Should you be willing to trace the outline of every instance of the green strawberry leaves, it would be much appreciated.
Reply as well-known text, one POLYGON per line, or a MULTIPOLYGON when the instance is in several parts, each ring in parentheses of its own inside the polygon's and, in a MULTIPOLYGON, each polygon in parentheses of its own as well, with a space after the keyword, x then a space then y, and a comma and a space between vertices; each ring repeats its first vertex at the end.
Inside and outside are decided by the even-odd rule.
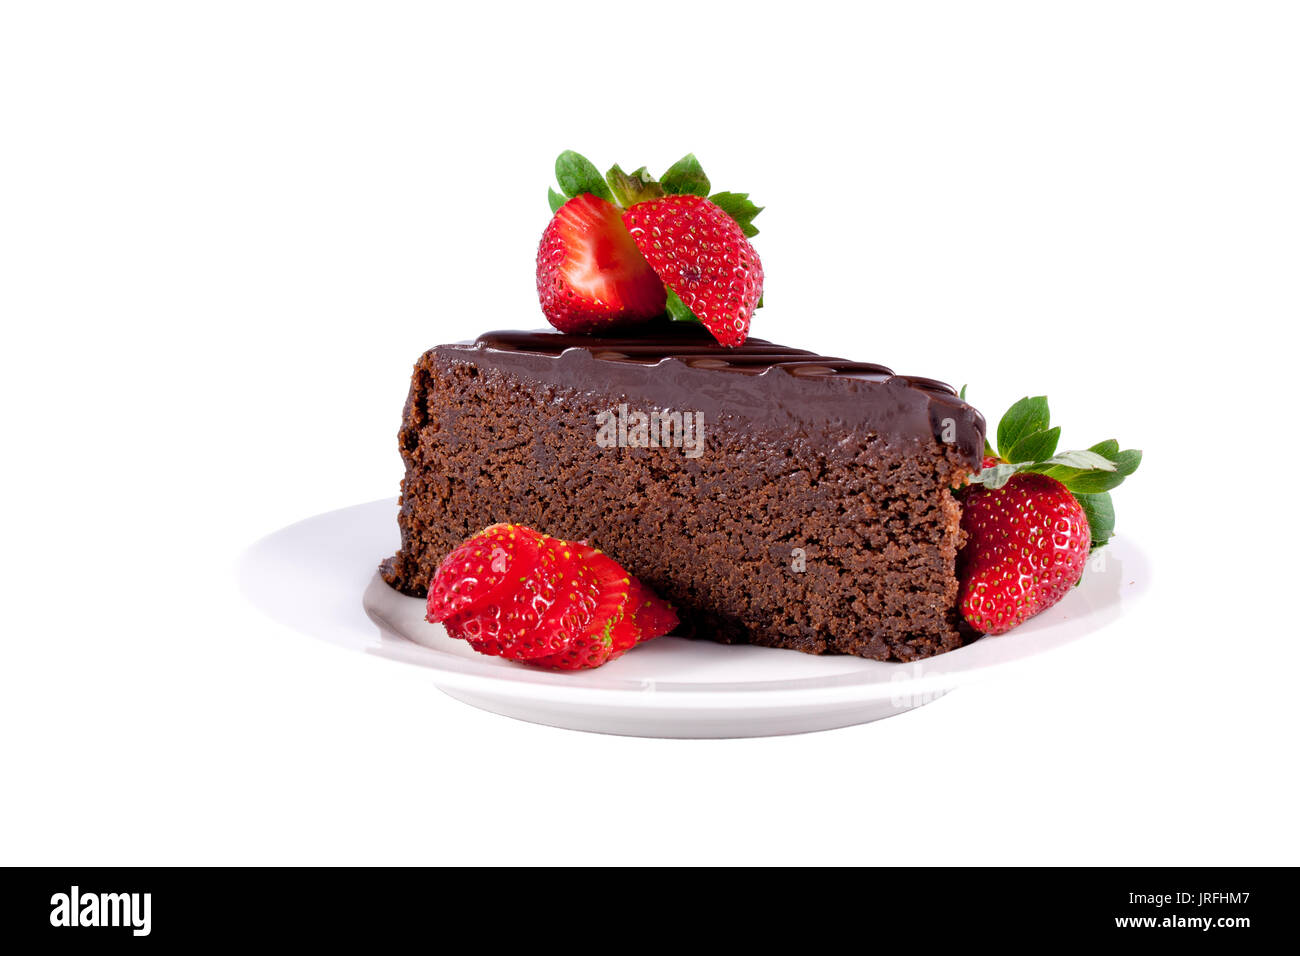
POLYGON ((694 322, 698 323, 701 321, 671 288, 667 288, 666 309, 672 321, 681 322, 694 322))
POLYGON ((606 173, 606 180, 617 202, 625 208, 629 207, 637 203, 663 197, 667 193, 664 185, 658 182, 642 167, 631 174, 626 173, 616 164, 606 173))
MULTIPOLYGON (((1013 404, 1000 421, 997 430, 997 445, 999 449, 1011 450, 1017 442, 1024 438, 1048 428, 1050 417, 1046 396, 1026 397, 1013 404)), ((1010 458, 1004 455, 1005 459, 1009 461, 1024 460, 1010 458)))
POLYGON ((605 180, 594 165, 583 156, 571 150, 566 150, 558 156, 555 165, 555 173, 557 181, 565 196, 572 198, 588 192, 608 201, 613 201, 613 195, 605 180))
POLYGON ((1024 435, 1012 444, 1006 457, 1011 462, 1032 461, 1043 461, 1051 458, 1055 452, 1060 438, 1060 426, 1037 431, 1024 435))
POLYGON ((1089 523, 1091 534, 1091 550, 1093 551, 1105 545, 1114 532, 1115 516, 1112 499, 1109 493, 1091 494, 1072 492, 1082 507, 1089 523))
POLYGON ((1120 450, 1117 441, 1111 439, 1094 446, 1088 451, 1108 462, 1112 467, 1098 470, 1080 466, 1074 462, 1068 461, 1057 463, 1052 467, 1041 469, 1043 473, 1060 481, 1076 494, 1102 494, 1114 489, 1140 465, 1142 454, 1139 450, 1120 450))
POLYGON ((553 215, 568 200, 584 193, 590 193, 626 208, 636 204, 670 195, 696 195, 707 198, 734 219, 749 239, 759 233, 752 220, 764 209, 751 202, 748 193, 718 192, 710 195, 711 183, 694 154, 687 154, 675 163, 657 180, 644 166, 628 174, 616 163, 603 178, 592 162, 574 151, 566 150, 556 159, 555 172, 560 191, 548 190, 548 202, 553 215))
POLYGON ((709 196, 710 182, 694 154, 688 154, 671 166, 665 173, 660 181, 664 191, 671 195, 692 194, 707 198, 709 196))
POLYGON ((740 225, 745 236, 751 238, 760 232, 753 224, 753 219, 764 209, 749 201, 749 193, 718 192, 709 197, 712 202, 720 207, 740 225))
POLYGON ((996 465, 984 468, 969 480, 971 484, 980 484, 989 489, 1002 488, 1013 475, 1025 469, 1021 464, 1000 463, 996 465))
MULTIPOLYGON (((639 203, 674 195, 696 195, 707 198, 738 223, 747 239, 759 233, 752 220, 764 209, 751 202, 748 193, 718 192, 710 195, 711 184, 695 154, 687 154, 670 167, 658 180, 643 166, 631 173, 625 172, 617 163, 602 177, 594 164, 580 154, 567 149, 556 158, 555 173, 560 190, 548 189, 548 204, 553 215, 570 199, 588 192, 626 208, 639 203)), ((699 322, 698 318, 672 291, 668 289, 667 310, 672 321, 699 322)), ((756 308, 764 306, 761 296, 756 308)))
POLYGON ((1024 397, 1013 405, 998 423, 996 450, 985 440, 985 455, 1001 458, 1000 462, 982 470, 971 478, 971 483, 994 489, 1002 487, 1013 475, 1021 472, 1040 473, 1061 482, 1078 500, 1089 520, 1093 549, 1101 547, 1113 536, 1115 517, 1110 492, 1136 471, 1143 458, 1140 450, 1122 450, 1117 440, 1109 439, 1084 450, 1057 452, 1061 428, 1051 426, 1047 397, 1024 397))

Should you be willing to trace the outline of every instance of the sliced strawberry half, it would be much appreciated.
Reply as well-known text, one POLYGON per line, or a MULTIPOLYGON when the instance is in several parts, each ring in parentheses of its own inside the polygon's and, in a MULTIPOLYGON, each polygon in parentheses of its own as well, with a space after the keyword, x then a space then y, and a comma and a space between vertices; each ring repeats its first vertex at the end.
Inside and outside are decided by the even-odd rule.
POLYGON ((579 542, 570 542, 571 546, 583 565, 591 571, 599 589, 599 597, 589 623, 564 652, 534 661, 537 665, 569 670, 595 667, 615 658, 636 644, 639 632, 627 614, 633 580, 623 568, 598 550, 579 542))
POLYGON ((584 333, 656 317, 664 313, 666 293, 663 285, 624 226, 620 210, 615 205, 589 192, 566 201, 557 211, 544 233, 537 254, 537 286, 541 307, 551 325, 564 332, 584 333))
POLYGON ((580 549, 571 542, 544 536, 542 546, 555 554, 559 576, 559 585, 555 601, 538 623, 537 628, 544 633, 556 635, 553 639, 558 651, 561 645, 565 647, 583 633, 596 615, 601 596, 601 585, 595 570, 585 561, 580 549))
POLYGON ((480 653, 517 660, 528 660, 563 651, 571 639, 555 626, 543 628, 541 624, 560 600, 565 572, 555 551, 547 547, 539 547, 534 565, 511 575, 506 585, 490 601, 479 603, 446 619, 444 623, 450 636, 465 640, 480 653))
MULTIPOLYGON (((683 306, 704 325, 722 346, 739 346, 747 338, 752 316, 763 295, 763 270, 759 256, 747 238, 741 225, 728 213, 705 197, 690 194, 668 196, 635 204, 623 213, 623 220, 642 255, 683 306)), ((676 313, 676 303, 670 303, 670 312, 676 313)))
POLYGON ((519 525, 499 524, 489 527, 467 540, 447 555, 440 564, 428 588, 427 619, 437 624, 472 607, 489 603, 498 597, 511 580, 531 573, 537 561, 541 536, 531 529, 519 525))
POLYGON ((584 543, 551 538, 521 526, 495 524, 456 548, 442 563, 429 587, 428 620, 443 623, 450 637, 467 641, 477 652, 541 666, 572 670, 595 667, 617 657, 643 641, 661 635, 677 624, 673 611, 614 560, 584 543))
POLYGON ((638 626, 641 632, 637 643, 668 634, 678 626, 679 622, 678 616, 672 606, 652 592, 637 580, 636 588, 630 600, 631 616, 638 626))

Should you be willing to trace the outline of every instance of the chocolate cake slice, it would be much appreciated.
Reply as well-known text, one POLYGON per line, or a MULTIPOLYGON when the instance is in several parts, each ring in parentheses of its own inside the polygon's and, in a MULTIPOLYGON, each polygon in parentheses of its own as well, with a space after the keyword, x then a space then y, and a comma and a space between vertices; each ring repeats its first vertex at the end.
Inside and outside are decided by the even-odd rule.
POLYGON ((910 661, 959 647, 955 561, 961 542, 960 509, 952 491, 980 466, 985 427, 982 415, 940 382, 752 339, 739 348, 722 348, 695 325, 674 325, 642 338, 599 338, 548 332, 492 332, 470 344, 439 345, 416 363, 398 441, 406 468, 400 508, 401 551, 383 564, 384 579, 405 593, 422 596, 441 558, 465 538, 496 522, 522 523, 557 537, 590 540, 677 607, 686 636, 887 660, 910 661))

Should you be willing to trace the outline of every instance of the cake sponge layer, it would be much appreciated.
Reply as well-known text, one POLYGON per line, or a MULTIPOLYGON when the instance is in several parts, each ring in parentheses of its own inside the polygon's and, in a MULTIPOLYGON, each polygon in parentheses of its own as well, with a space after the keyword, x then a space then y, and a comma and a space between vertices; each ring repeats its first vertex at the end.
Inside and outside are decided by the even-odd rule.
MULTIPOLYGON (((951 491, 972 471, 972 423, 978 416, 965 422, 961 443, 944 442, 928 428, 911 434, 876 431, 867 416, 837 426, 834 435, 787 420, 767 428, 751 406, 729 414, 725 382, 715 389, 707 412, 690 408, 688 396, 677 409, 626 386, 615 393, 499 360, 479 348, 452 346, 430 350, 416 365, 399 437, 406 468, 400 509, 401 551, 383 564, 384 579, 405 593, 422 596, 441 558, 463 540, 496 521, 521 523, 557 537, 589 540, 677 607, 685 636, 900 661, 920 659, 958 646, 955 563, 961 541, 960 508, 951 491)), ((641 365, 649 383, 659 370, 641 365)))

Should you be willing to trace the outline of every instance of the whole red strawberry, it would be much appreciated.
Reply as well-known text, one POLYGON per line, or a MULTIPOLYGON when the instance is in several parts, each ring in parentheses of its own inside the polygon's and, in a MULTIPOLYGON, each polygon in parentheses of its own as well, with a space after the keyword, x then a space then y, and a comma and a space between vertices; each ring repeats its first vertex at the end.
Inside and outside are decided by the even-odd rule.
POLYGON ((1122 451, 1113 439, 1086 450, 1056 453, 1060 427, 1051 427, 1046 397, 1023 398, 1003 417, 997 429, 998 453, 987 447, 982 467, 963 496, 961 526, 967 538, 958 559, 959 609, 972 628, 987 634, 1002 634, 1061 600, 1080 579, 1090 551, 1104 545, 1113 532, 1114 514, 1109 492, 1137 468, 1142 456, 1138 450, 1122 451))
POLYGON ((550 323, 565 332, 593 332, 666 314, 675 321, 702 323, 722 345, 737 346, 746 340, 754 310, 762 304, 763 267, 749 239, 758 233, 752 222, 761 210, 744 193, 722 192, 710 194, 710 184, 694 155, 686 155, 657 181, 642 168, 629 175, 615 164, 603 178, 587 159, 569 150, 557 158, 556 175, 563 192, 549 195, 554 216, 543 237, 537 260, 538 298, 550 323))
POLYGON ((467 641, 478 652, 540 666, 569 670, 599 666, 645 640, 666 634, 678 625, 672 607, 654 595, 608 556, 582 543, 555 539, 520 525, 494 525, 454 549, 440 565, 429 588, 427 620, 444 624, 450 637, 467 641))
POLYGON ((1002 634, 1059 601, 1079 580, 1089 553, 1091 536, 1087 517, 1081 505, 1062 483, 1039 473, 1014 474, 1005 485, 996 489, 974 488, 965 498, 961 526, 968 536, 959 570, 959 605, 964 617, 976 630, 990 634, 1002 634))

